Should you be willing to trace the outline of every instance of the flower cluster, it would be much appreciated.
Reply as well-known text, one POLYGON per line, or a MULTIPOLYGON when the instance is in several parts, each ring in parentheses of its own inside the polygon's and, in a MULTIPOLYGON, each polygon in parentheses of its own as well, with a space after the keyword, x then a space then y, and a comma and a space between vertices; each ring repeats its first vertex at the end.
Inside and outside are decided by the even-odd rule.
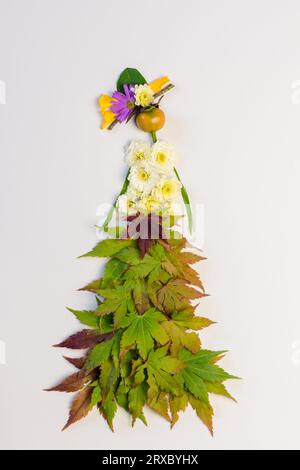
POLYGON ((126 193, 119 197, 117 205, 120 213, 125 214, 129 216, 139 214, 150 214, 169 215, 174 214, 174 205, 180 194, 181 184, 174 172, 174 164, 176 156, 174 148, 170 144, 165 141, 159 140, 151 146, 143 140, 137 140, 131 142, 126 152, 126 159, 130 169, 128 179, 129 183, 126 193))
POLYGON ((157 93, 161 91, 165 85, 169 83, 169 78, 165 76, 148 84, 123 84, 122 91, 115 91, 111 96, 104 94, 99 98, 100 111, 103 117, 102 128, 106 128, 112 125, 113 122, 116 121, 121 123, 129 120, 139 109, 151 106, 154 102, 157 93))

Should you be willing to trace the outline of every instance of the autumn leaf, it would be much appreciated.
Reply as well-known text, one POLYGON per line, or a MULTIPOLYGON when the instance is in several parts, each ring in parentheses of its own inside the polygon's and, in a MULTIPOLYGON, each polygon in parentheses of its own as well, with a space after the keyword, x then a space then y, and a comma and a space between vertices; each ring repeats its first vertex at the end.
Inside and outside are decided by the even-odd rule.
POLYGON ((168 337, 159 322, 164 321, 164 316, 154 308, 152 308, 143 315, 131 314, 128 317, 128 327, 122 336, 121 344, 121 348, 125 349, 130 346, 136 345, 140 354, 143 359, 146 359, 149 352, 154 347, 154 340, 161 344, 168 342, 168 337))
POLYGON ((133 291, 133 296, 134 302, 138 312, 141 314, 145 313, 149 308, 150 307, 149 300, 147 292, 146 284, 144 279, 137 279, 134 286, 133 291))
POLYGON ((72 335, 59 344, 54 345, 54 347, 62 347, 72 349, 85 349, 90 347, 107 339, 108 335, 106 334, 102 334, 94 330, 84 329, 72 335))
POLYGON ((186 347, 189 350, 194 353, 200 350, 201 345, 199 337, 196 333, 188 333, 181 327, 171 320, 167 320, 162 323, 162 326, 165 330, 171 341, 171 351, 172 355, 176 355, 182 347, 186 347))
POLYGON ((182 310, 186 308, 190 305, 190 301, 204 296, 206 295, 197 290, 192 287, 188 286, 185 280, 181 279, 174 279, 176 280, 171 280, 158 291, 157 301, 161 308, 165 310, 169 315, 176 310, 182 310))
POLYGON ((102 279, 98 279, 91 282, 85 286, 77 290, 82 291, 86 291, 94 293, 97 293, 98 289, 100 289, 100 288, 102 284, 102 279))
POLYGON ((69 418, 62 430, 66 429, 77 421, 85 417, 89 412, 91 408, 90 405, 92 390, 90 387, 86 387, 86 388, 80 391, 75 397, 72 402, 70 410, 69 418))
POLYGON ((69 376, 60 383, 57 385, 51 388, 44 390, 47 391, 73 392, 77 391, 81 389, 89 382, 95 378, 95 372, 80 371, 73 374, 69 376))
POLYGON ((86 360, 86 356, 84 356, 79 358, 75 358, 63 356, 65 360, 69 362, 69 363, 73 365, 78 369, 82 369, 86 360))

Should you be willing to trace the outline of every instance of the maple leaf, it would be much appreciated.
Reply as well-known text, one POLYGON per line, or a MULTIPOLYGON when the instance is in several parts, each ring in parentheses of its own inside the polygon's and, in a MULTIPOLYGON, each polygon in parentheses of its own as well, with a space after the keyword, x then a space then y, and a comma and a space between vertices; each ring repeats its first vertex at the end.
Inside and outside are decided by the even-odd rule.
POLYGON ((87 292, 97 293, 98 289, 100 289, 102 281, 102 279, 98 279, 91 282, 85 286, 77 290, 82 291, 89 291, 87 292))
POLYGON ((213 409, 209 402, 204 402, 195 398, 193 395, 189 394, 189 402, 194 410, 196 411, 197 415, 201 420, 206 427, 207 427, 213 437, 213 416, 214 414, 213 409))
POLYGON ((117 410, 117 405, 115 396, 115 392, 118 376, 119 378, 119 371, 112 359, 107 359, 102 363, 101 368, 101 372, 99 382, 101 387, 102 395, 102 400, 100 404, 98 404, 99 411, 106 420, 110 427, 113 432, 113 420, 117 410))
POLYGON ((161 309, 166 311, 166 313, 170 314, 176 310, 182 310, 190 306, 190 301, 205 296, 205 295, 192 287, 187 285, 186 281, 182 279, 175 279, 171 280, 161 288, 158 292, 157 301, 159 306, 161 306, 161 309))
POLYGON ((74 315, 81 323, 96 329, 99 327, 99 319, 95 313, 95 311, 91 311, 83 310, 81 311, 72 309, 72 308, 67 307, 67 308, 70 312, 74 314, 74 315))
POLYGON ((102 393, 100 385, 98 380, 94 383, 90 385, 93 386, 93 390, 91 396, 91 402, 90 404, 91 408, 98 404, 102 401, 102 393))
POLYGON ((237 377, 232 376, 219 367, 212 362, 221 355, 224 351, 216 351, 201 350, 195 354, 193 354, 186 349, 182 349, 178 354, 178 358, 185 364, 185 368, 181 371, 180 375, 187 390, 207 405, 209 405, 208 392, 206 381, 211 382, 216 382, 221 383, 229 379, 236 379, 237 377))
POLYGON ((151 394, 148 393, 147 402, 148 405, 151 409, 159 414, 163 417, 169 422, 171 422, 171 419, 168 412, 169 408, 168 397, 166 393, 157 391, 153 392, 153 390, 151 394))
POLYGON ((118 347, 120 341, 120 337, 121 333, 119 332, 114 335, 110 334, 109 339, 97 345, 92 349, 90 351, 87 357, 85 364, 85 369, 90 370, 103 364, 109 358, 113 348, 118 347))
POLYGON ((157 240, 160 239, 166 238, 165 232, 162 226, 162 217, 152 214, 146 215, 138 214, 138 215, 127 218, 128 222, 127 226, 126 235, 128 238, 137 239, 137 245, 143 258, 157 240))
POLYGON ((133 291, 133 296, 135 304, 137 311, 141 314, 145 313, 149 308, 150 307, 149 300, 147 292, 146 284, 144 279, 137 279, 134 286, 133 291))
POLYGON ((60 383, 57 385, 51 388, 44 390, 47 391, 73 392, 77 391, 81 389, 89 382, 95 378, 95 371, 88 372, 83 370, 75 373, 69 376, 60 383))
POLYGON ((187 394, 183 394, 181 395, 176 397, 171 397, 169 401, 171 414, 172 418, 171 423, 171 428, 175 425, 179 418, 179 414, 177 414, 181 411, 184 411, 188 405, 189 400, 187 394))
POLYGON ((186 333, 183 328, 177 325, 175 321, 167 320, 162 323, 162 327, 163 327, 170 338, 172 343, 171 346, 171 354, 175 355, 179 352, 182 347, 186 347, 189 350, 194 353, 200 350, 201 345, 199 337, 196 333, 186 333))
POLYGON ((82 369, 86 360, 86 356, 85 356, 78 358, 74 358, 63 356, 66 361, 67 361, 73 365, 78 369, 82 369))
POLYGON ((90 251, 79 257, 101 257, 99 258, 106 257, 111 257, 122 250, 123 248, 131 246, 134 247, 136 246, 136 241, 127 239, 106 239, 101 241, 90 251))
POLYGON ((141 256, 139 249, 133 246, 129 246, 129 247, 124 248, 113 256, 120 261, 125 263, 128 265, 133 266, 140 263, 142 259, 141 256))
POLYGON ((67 422, 62 430, 66 429, 77 421, 85 417, 89 412, 91 408, 90 405, 92 391, 91 387, 86 387, 77 394, 73 400, 71 405, 69 417, 67 422))
POLYGON ((148 378, 148 383, 150 387, 149 394, 155 393, 159 390, 171 393, 174 395, 179 395, 181 391, 181 384, 174 375, 177 374, 181 371, 184 366, 183 362, 176 358, 168 355, 168 345, 150 352, 146 364, 141 367, 147 368, 148 378))
POLYGON ((106 264, 105 268, 101 285, 101 287, 99 286, 97 293, 99 292, 100 288, 104 289, 108 287, 113 287, 125 271, 127 269, 128 265, 125 263, 119 260, 120 259, 113 258, 106 264))
POLYGON ((146 278, 150 273, 154 271, 159 274, 161 267, 161 265, 160 260, 157 259, 147 253, 141 261, 128 269, 124 277, 125 279, 130 280, 134 280, 138 278, 146 278))
POLYGON ((214 323, 214 322, 204 317, 198 317, 193 314, 195 308, 191 307, 184 310, 177 312, 178 311, 173 312, 172 316, 172 320, 179 326, 188 329, 197 330, 201 330, 208 327, 214 323))
POLYGON ((205 381, 205 383, 208 393, 210 393, 223 396, 228 398, 236 402, 235 398, 231 396, 224 385, 224 384, 216 382, 209 382, 205 381))
POLYGON ((142 383, 132 388, 131 388, 128 394, 128 408, 132 416, 132 425, 134 425, 136 419, 140 417, 145 424, 147 424, 143 414, 143 408, 146 402, 147 398, 147 385, 144 383, 142 383))
POLYGON ((128 327, 122 336, 121 344, 121 348, 125 349, 130 346, 136 345, 140 354, 143 359, 146 359, 150 350, 154 347, 154 339, 160 344, 164 344, 168 342, 168 337, 159 322, 163 321, 165 319, 163 315, 154 308, 150 308, 144 315, 131 314, 126 318, 128 327))
POLYGON ((109 337, 108 334, 102 334, 94 330, 84 329, 72 335, 59 344, 54 345, 54 347, 62 347, 72 349, 85 349, 90 347, 105 340, 109 337))
POLYGON ((132 289, 132 286, 125 285, 117 287, 113 289, 100 289, 99 294, 106 299, 99 305, 95 312, 98 316, 106 315, 112 313, 114 314, 114 326, 118 327, 123 319, 127 313, 134 310, 134 306, 131 293, 132 289))

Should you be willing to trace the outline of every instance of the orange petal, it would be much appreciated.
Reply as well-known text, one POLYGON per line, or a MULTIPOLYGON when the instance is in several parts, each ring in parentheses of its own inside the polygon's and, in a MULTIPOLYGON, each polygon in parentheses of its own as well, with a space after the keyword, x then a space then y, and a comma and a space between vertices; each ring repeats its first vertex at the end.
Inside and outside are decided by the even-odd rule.
POLYGON ((149 84, 149 85, 153 92, 156 93, 161 90, 166 83, 170 82, 170 80, 168 76, 165 76, 153 81, 149 84))

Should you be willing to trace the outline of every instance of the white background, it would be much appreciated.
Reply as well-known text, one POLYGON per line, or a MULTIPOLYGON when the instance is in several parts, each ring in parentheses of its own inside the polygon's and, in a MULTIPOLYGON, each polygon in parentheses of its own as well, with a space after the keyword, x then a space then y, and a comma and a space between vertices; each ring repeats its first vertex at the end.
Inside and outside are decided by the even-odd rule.
POLYGON ((117 1, 89 0, 0 0, 0 79, 6 83, 6 104, 0 104, 1 309, 0 338, 6 345, 6 365, 0 365, 1 420, 0 431, 0 448, 89 449, 226 449, 299 448, 300 430, 300 343, 299 278, 300 253, 299 206, 299 139, 300 107, 297 90, 300 73, 300 5, 298 0, 187 0, 117 1), (126 66, 137 67, 150 80, 168 73, 177 86, 163 101, 168 123, 159 135, 175 144, 181 156, 179 168, 192 200, 205 206, 205 253, 209 259, 201 267, 201 273, 211 297, 203 301, 200 312, 219 322, 202 334, 203 346, 214 349, 231 349, 222 365, 245 380, 228 384, 239 404, 215 397, 215 436, 213 440, 191 410, 185 412, 172 432, 159 416, 147 411, 149 426, 137 423, 133 431, 126 413, 118 412, 113 435, 96 411, 63 433, 59 431, 66 420, 70 395, 42 392, 43 388, 53 385, 72 369, 60 356, 67 351, 50 347, 78 329, 79 324, 64 307, 90 308, 93 304, 92 296, 75 290, 94 278, 98 270, 97 260, 75 259, 95 244, 96 209, 99 203, 111 201, 120 187, 125 169, 121 150, 131 137, 144 137, 132 125, 116 127, 113 132, 100 132, 97 99, 101 93, 113 91, 118 74, 126 66))

